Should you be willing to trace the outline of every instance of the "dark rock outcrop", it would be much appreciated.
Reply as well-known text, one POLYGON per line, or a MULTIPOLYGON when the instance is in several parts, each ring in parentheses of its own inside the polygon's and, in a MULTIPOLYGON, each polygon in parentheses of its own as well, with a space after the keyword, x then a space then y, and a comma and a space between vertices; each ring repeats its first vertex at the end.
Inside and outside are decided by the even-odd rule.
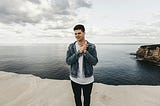
POLYGON ((140 49, 139 47, 136 53, 136 56, 137 60, 142 60, 147 61, 153 63, 157 65, 160 65, 160 44, 156 44, 152 45, 146 45, 140 46, 140 49))

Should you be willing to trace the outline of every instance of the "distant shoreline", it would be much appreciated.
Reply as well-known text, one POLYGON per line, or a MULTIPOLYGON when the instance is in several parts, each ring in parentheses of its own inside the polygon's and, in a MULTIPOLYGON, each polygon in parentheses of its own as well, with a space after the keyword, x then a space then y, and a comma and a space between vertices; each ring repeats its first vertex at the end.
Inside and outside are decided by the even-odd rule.
POLYGON ((147 43, 96 43, 94 44, 101 45, 140 45, 149 44, 147 43))
MULTIPOLYGON (((0 46, 28 46, 41 45, 52 45, 53 44, 53 45, 57 44, 61 45, 62 44, 66 44, 67 45, 71 43, 1 43, 0 42, 0 46)), ((150 43, 94 43, 97 45, 153 45, 150 43)))

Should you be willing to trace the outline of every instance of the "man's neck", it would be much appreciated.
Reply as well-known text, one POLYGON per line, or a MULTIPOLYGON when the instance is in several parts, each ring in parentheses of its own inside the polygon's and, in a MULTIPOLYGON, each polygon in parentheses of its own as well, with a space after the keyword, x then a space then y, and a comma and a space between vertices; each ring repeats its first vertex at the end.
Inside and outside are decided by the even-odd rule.
POLYGON ((77 40, 78 45, 82 46, 85 42, 85 38, 84 40, 78 41, 77 40))

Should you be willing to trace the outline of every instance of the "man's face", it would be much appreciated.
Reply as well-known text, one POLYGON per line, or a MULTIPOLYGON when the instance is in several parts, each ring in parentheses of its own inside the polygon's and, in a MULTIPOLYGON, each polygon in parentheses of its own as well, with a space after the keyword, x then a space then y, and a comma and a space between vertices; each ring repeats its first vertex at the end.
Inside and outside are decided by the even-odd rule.
POLYGON ((79 30, 74 30, 75 38, 78 40, 76 41, 81 41, 85 39, 85 32, 82 32, 82 31, 78 29, 79 30))

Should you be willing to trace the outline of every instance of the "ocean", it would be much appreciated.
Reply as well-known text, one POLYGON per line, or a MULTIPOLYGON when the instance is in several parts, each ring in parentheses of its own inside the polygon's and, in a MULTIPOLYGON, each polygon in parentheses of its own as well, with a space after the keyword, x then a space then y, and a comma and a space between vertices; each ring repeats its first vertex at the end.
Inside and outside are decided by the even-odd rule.
MULTIPOLYGON (((160 85, 160 66, 158 66, 148 63, 140 61, 137 61, 134 55, 130 55, 130 53, 135 53, 138 48, 141 44, 96 44, 97 52, 99 61, 98 63, 94 68, 94 70, 95 82, 112 85, 160 85)), ((28 45, 20 46, 16 45, 8 46, 1 45, 0 48, 0 69, 1 71, 12 72, 22 74, 30 74, 41 77, 42 78, 54 79, 65 80, 69 80, 69 66, 65 63, 65 59, 67 48, 69 44, 31 44, 33 45, 28 45)))

